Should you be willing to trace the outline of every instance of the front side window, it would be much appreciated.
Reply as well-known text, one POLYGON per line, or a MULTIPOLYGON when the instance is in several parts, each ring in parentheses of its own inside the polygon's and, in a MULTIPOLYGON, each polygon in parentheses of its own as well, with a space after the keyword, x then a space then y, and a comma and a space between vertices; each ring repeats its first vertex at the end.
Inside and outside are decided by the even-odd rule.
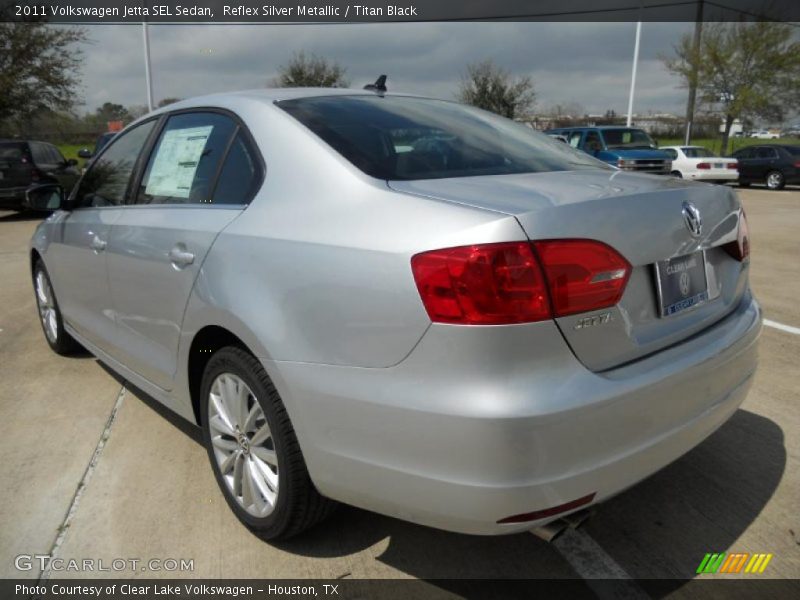
POLYGON ((654 141, 646 132, 636 129, 608 129, 603 131, 603 135, 606 145, 610 149, 645 149, 654 148, 656 145, 654 141))
POLYGON ((154 148, 141 181, 136 199, 136 204, 203 204, 212 202, 213 184, 232 137, 237 130, 237 124, 229 117, 220 113, 199 112, 173 115, 168 120, 154 148))
POLYGON ((107 149, 95 159, 81 180, 76 192, 75 201, 76 207, 103 207, 123 204, 130 178, 142 149, 155 125, 156 119, 141 124, 117 137, 107 149))
POLYGON ((358 95, 313 97, 281 101, 276 104, 299 121, 355 166, 368 175, 385 180, 409 180, 610 168, 599 161, 528 127, 478 109, 446 101, 404 97, 358 95))

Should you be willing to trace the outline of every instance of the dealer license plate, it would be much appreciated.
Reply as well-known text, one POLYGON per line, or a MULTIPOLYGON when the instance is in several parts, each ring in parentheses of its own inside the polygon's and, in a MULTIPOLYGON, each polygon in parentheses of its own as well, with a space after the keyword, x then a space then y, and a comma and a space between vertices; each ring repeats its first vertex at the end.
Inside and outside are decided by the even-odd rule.
POLYGON ((709 297, 705 263, 705 255, 702 250, 694 253, 655 263, 660 310, 662 318, 671 316, 699 305, 707 301, 709 297))

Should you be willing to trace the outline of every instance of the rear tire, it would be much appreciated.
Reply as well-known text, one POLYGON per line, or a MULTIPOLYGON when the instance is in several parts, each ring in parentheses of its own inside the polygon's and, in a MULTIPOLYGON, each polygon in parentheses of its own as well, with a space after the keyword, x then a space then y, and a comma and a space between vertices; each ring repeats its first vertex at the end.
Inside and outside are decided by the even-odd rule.
POLYGON ((81 350, 80 344, 66 332, 56 297, 47 271, 42 261, 37 259, 34 268, 33 277, 35 296, 41 324, 46 341, 52 350, 58 354, 63 355, 73 354, 81 350))
POLYGON ((242 348, 230 346, 217 351, 208 362, 203 375, 201 389, 201 416, 204 441, 216 480, 230 508, 243 524, 265 540, 286 539, 300 533, 318 523, 331 513, 337 503, 320 495, 310 478, 291 422, 279 395, 261 363, 242 348))
POLYGON ((772 171, 767 174, 766 179, 766 185, 768 189, 773 190, 780 190, 784 188, 785 184, 785 179, 782 172, 778 171, 772 171))

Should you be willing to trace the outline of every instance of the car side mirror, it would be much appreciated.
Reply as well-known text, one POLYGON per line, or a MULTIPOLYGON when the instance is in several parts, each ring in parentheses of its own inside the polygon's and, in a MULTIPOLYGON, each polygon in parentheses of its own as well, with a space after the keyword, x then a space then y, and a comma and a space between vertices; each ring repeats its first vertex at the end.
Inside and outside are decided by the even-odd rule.
POLYGON ((71 158, 66 161, 66 162, 68 166, 77 166, 78 162, 76 159, 71 158))
POLYGON ((24 206, 30 210, 46 212, 54 211, 60 209, 64 202, 63 190, 60 186, 53 184, 44 184, 46 185, 32 186, 27 189, 25 193, 25 197, 24 206))
POLYGON ((90 159, 93 155, 92 151, 87 148, 83 148, 78 151, 78 156, 81 158, 86 159, 90 159))

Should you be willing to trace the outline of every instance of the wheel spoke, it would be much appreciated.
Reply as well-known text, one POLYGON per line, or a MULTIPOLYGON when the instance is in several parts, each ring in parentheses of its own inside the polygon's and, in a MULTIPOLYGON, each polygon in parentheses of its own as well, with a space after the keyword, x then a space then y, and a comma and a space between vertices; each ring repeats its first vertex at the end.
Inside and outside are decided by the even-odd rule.
POLYGON ((242 496, 243 463, 244 461, 241 453, 237 453, 234 464, 233 477, 233 492, 235 497, 238 497, 242 496))
POLYGON ((254 399, 254 403, 250 410, 249 414, 247 416, 242 429, 243 432, 246 433, 252 430, 255 426, 257 419, 263 414, 260 405, 257 400, 254 399))
POLYGON ((223 475, 227 475, 233 468, 236 461, 239 457, 241 453, 237 450, 231 453, 221 462, 219 466, 220 470, 223 475))
POLYGON ((242 464, 242 499, 244 507, 247 509, 254 501, 253 479, 248 457, 243 457, 242 464))
POLYGON ((265 421, 262 427, 251 437, 250 442, 252 446, 258 446, 262 445, 265 441, 271 438, 271 432, 268 425, 265 421))
MULTIPOLYGON (((212 386, 210 398, 213 407, 219 420, 219 425, 218 430, 230 435, 235 435, 235 427, 231 420, 224 402, 222 398, 219 394, 215 394, 212 386)), ((210 420, 210 424, 214 422, 213 416, 210 420)))
POLYGON ((272 493, 277 493, 278 485, 278 474, 273 471, 266 463, 257 456, 253 456, 253 462, 258 471, 272 493))
POLYGON ((250 462, 250 468, 253 479, 253 486, 255 493, 256 505, 261 512, 266 508, 275 504, 275 491, 270 486, 268 481, 266 481, 256 460, 250 462))
POLYGON ((277 458, 275 450, 266 448, 262 446, 256 446, 251 449, 251 453, 264 462, 277 468, 277 458))
POLYGON ((211 429, 223 434, 235 437, 235 431, 230 425, 230 423, 225 420, 222 415, 218 414, 209 419, 209 425, 211 429))
POLYGON ((234 440, 223 439, 222 437, 212 437, 212 443, 215 447, 227 452, 232 452, 239 447, 238 443, 234 440))

